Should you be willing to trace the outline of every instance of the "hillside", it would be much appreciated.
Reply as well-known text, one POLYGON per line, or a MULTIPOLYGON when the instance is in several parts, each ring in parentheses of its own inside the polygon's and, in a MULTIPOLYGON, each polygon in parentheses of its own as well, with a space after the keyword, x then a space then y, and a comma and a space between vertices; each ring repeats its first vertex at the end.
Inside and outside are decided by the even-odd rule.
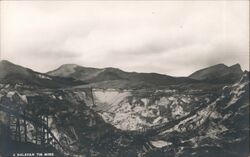
POLYGON ((51 76, 42 73, 36 72, 30 69, 17 65, 3 59, 0 63, 0 83, 7 84, 11 84, 13 85, 18 84, 22 84, 30 86, 42 87, 47 88, 55 88, 71 86, 75 85, 84 84, 82 81, 80 81, 70 78, 66 78, 51 76))
POLYGON ((233 83, 239 79, 242 76, 243 72, 240 65, 238 64, 237 64, 230 66, 229 67, 223 64, 219 64, 203 69, 199 70, 191 74, 189 77, 190 78, 197 80, 201 80, 214 83, 233 83))

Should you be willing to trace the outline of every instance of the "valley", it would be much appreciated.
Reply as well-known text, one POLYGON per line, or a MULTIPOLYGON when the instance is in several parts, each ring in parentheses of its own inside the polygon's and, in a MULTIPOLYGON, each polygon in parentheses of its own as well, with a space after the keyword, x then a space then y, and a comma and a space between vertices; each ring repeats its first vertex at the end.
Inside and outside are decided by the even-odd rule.
POLYGON ((7 61, 1 61, 0 66, 0 116, 0 124, 1 128, 0 137, 0 153, 4 155, 19 151, 23 151, 28 154, 32 150, 53 152, 56 156, 95 157, 155 157, 163 157, 167 156, 178 157, 208 157, 212 156, 221 157, 225 156, 230 157, 247 157, 249 153, 249 72, 241 70, 238 65, 229 67, 221 65, 199 71, 188 77, 173 77, 159 74, 143 73, 130 73, 114 68, 100 69, 80 67, 76 65, 66 65, 45 74, 36 72, 13 64, 7 61), (213 79, 222 67, 221 77, 213 79), (221 79, 225 81, 213 82, 221 79))

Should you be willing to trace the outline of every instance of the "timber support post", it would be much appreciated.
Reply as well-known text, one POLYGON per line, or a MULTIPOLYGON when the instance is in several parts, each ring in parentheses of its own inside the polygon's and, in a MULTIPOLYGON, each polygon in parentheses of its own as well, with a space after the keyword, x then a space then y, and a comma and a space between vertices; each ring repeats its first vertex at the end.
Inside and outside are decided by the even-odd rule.
MULTIPOLYGON (((23 123, 24 127, 24 141, 27 142, 27 126, 26 119, 24 119, 24 125, 23 123)), ((25 117, 26 113, 24 110, 24 115, 25 117)))

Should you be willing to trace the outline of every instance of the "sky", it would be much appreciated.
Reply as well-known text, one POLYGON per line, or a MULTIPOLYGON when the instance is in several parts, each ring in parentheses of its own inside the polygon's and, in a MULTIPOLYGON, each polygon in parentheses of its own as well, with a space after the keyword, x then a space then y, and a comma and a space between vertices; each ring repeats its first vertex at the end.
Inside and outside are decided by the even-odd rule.
POLYGON ((77 64, 82 66, 102 68, 105 67, 115 67, 126 71, 149 72, 153 72, 175 76, 187 76, 197 70, 216 64, 223 63, 229 66, 238 63, 241 65, 243 70, 249 70, 249 1, 192 1, 0 1, 0 17, 1 23, 0 46, 1 58, 32 69, 41 72, 46 72, 57 68, 63 64, 77 64))

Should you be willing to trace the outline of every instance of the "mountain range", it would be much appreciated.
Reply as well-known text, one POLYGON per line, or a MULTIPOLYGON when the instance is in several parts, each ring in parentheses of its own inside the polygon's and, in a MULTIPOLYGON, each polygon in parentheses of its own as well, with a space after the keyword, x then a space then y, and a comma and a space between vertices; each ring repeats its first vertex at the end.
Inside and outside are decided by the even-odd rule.
POLYGON ((148 73, 126 72, 122 70, 115 68, 105 68, 101 69, 97 68, 85 67, 73 64, 65 64, 54 70, 46 73, 40 73, 24 67, 17 65, 3 59, 0 63, 0 82, 5 83, 20 83, 36 85, 42 87, 46 87, 55 88, 73 86, 88 86, 99 88, 151 88, 158 87, 156 88, 164 87, 172 85, 180 85, 195 84, 206 83, 229 84, 233 83, 236 81, 242 76, 243 72, 239 64, 234 65, 229 67, 223 64, 219 64, 199 70, 187 77, 174 77, 172 76, 154 73, 148 73))

